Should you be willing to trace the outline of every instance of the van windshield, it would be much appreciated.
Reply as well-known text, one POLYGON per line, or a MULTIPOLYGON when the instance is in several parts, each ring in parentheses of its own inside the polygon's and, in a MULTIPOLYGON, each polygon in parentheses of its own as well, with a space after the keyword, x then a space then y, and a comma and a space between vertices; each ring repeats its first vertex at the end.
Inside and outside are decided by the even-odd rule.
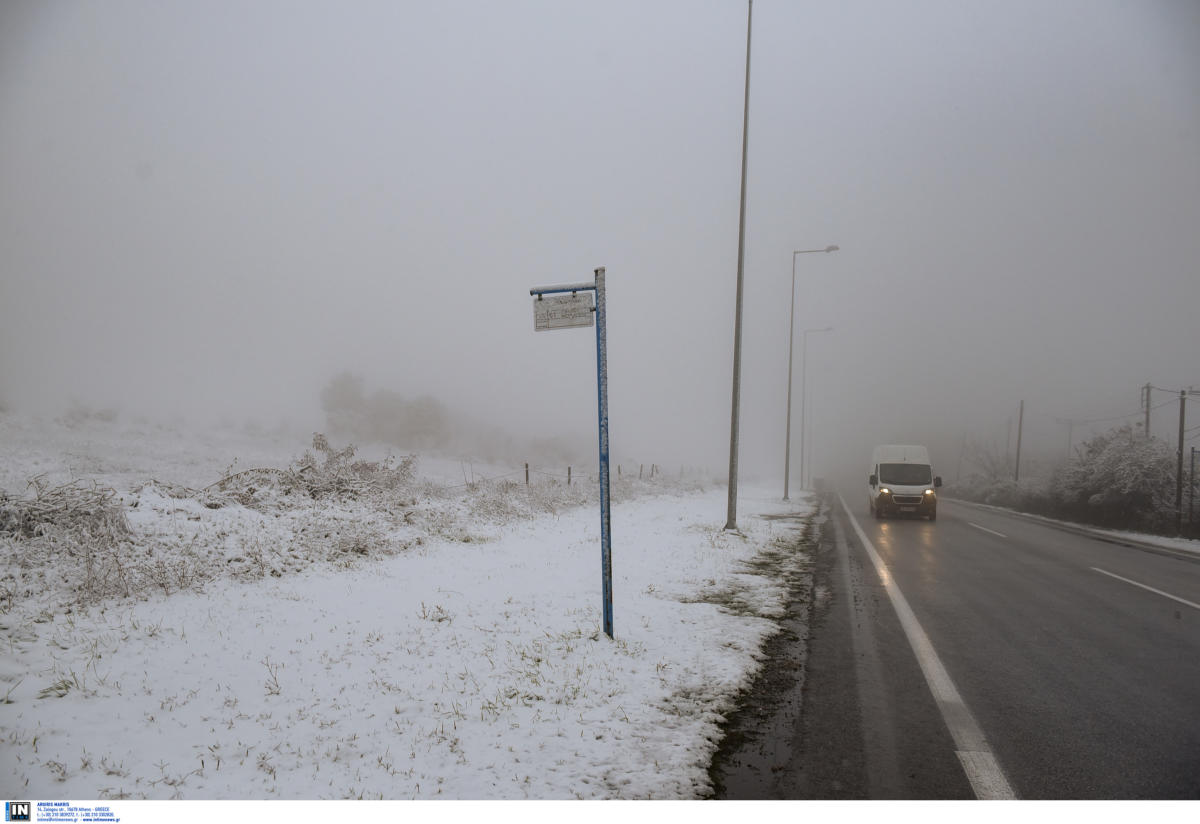
POLYGON ((928 485, 932 479, 931 467, 927 464, 905 463, 879 464, 879 480, 881 484, 908 485, 928 485))

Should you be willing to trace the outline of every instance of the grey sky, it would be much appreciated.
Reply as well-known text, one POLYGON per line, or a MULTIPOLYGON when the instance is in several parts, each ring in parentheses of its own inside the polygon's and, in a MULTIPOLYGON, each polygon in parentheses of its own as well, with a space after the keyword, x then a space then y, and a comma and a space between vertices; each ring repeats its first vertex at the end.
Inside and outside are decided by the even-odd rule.
MULTIPOLYGON (((0 13, 0 397, 13 406, 52 407, 73 398, 123 408, 315 421, 318 389, 338 370, 354 369, 374 388, 437 396, 459 411, 523 432, 594 432, 594 340, 588 331, 533 334, 529 286, 586 279, 603 264, 609 280, 612 439, 617 456, 720 467, 727 454, 746 8, 745 1, 621 3, 4 2, 0 13)), ((835 333, 809 337, 809 383, 817 471, 864 463, 874 442, 926 440, 944 467, 962 437, 1000 438, 1023 397, 1030 436, 1066 447, 1058 417, 1095 418, 1137 410, 1139 384, 1200 385, 1200 10, 1195 2, 759 2, 755 4, 748 187, 743 425, 749 471, 781 471, 791 250, 840 244, 840 253, 798 258, 797 329, 834 325, 835 333)), ((1168 411, 1154 426, 1163 435, 1175 425, 1168 411)))

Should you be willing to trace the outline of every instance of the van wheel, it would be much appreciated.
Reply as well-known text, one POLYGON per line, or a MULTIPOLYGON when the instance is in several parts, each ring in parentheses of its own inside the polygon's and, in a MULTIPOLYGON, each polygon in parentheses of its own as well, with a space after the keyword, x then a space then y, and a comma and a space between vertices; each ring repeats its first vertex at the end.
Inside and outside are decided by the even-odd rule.
POLYGON ((935 521, 937 516, 936 515, 936 509, 931 512, 929 516, 928 516, 930 521, 935 521))

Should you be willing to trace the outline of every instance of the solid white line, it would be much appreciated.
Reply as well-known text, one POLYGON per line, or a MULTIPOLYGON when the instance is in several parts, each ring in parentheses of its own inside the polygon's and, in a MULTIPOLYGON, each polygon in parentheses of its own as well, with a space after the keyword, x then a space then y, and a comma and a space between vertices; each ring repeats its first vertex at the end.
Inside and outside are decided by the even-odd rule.
POLYGON ((896 612, 956 747, 956 753, 977 798, 984 800, 1015 799, 1016 795, 1003 771, 996 760, 981 730, 970 712, 899 587, 895 582, 886 565, 851 512, 840 492, 839 499, 849 520, 877 571, 896 612))
POLYGON ((1149 586, 1095 567, 1091 567, 1092 570, 1127 583, 1140 588, 1167 598, 1194 608, 1200 611, 1200 604, 1198 604, 1155 588, 1149 586))
POLYGON ((966 522, 971 526, 975 528, 999 537, 1007 539, 1007 535, 971 522, 966 522))

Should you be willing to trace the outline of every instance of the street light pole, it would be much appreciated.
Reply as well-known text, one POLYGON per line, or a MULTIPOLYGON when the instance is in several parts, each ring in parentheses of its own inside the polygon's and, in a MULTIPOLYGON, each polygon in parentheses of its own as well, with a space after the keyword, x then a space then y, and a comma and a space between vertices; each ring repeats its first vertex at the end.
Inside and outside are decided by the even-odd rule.
MULTIPOLYGON (((806 433, 805 423, 806 403, 806 366, 807 336, 811 333, 832 332, 833 326, 821 328, 805 329, 802 335, 802 372, 801 405, 801 427, 800 462, 801 482, 803 487, 807 488, 805 469, 805 455, 806 433)), ((837 246, 831 249, 836 250, 837 246)))
POLYGON ((796 256, 800 254, 821 252, 826 253, 840 250, 837 245, 830 245, 823 249, 795 250, 792 254, 792 276, 791 309, 789 329, 788 366, 787 399, 785 445, 785 460, 783 501, 789 501, 790 456, 792 408, 792 385, 794 340, 795 296, 796 272, 796 256))
POLYGON ((1182 489, 1183 467, 1183 450, 1186 420, 1186 402, 1189 391, 1181 389, 1179 393, 1179 423, 1177 461, 1176 506, 1176 533, 1180 534, 1182 530, 1182 489))
POLYGON ((731 442, 730 449, 726 530, 737 530, 736 513, 740 395, 740 373, 744 261, 746 181, 747 162, 752 16, 752 0, 748 0, 748 14, 744 103, 743 137, 741 169, 738 258, 736 285, 733 376, 731 423, 731 442))

